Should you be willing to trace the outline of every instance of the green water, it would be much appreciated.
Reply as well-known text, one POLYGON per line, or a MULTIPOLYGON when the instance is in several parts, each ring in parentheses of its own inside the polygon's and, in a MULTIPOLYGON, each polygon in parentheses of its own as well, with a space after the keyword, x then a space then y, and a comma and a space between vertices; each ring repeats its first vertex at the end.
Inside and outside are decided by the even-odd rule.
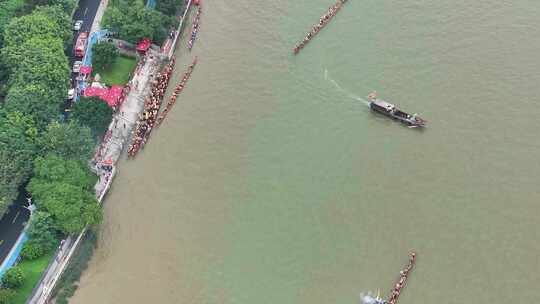
POLYGON ((201 59, 179 103, 136 161, 121 162, 120 173, 108 198, 99 249, 72 303, 357 303, 359 292, 379 289, 386 296, 412 248, 418 252, 417 265, 398 303, 529 303, 539 298, 540 265, 538 233, 540 226, 540 149, 539 130, 540 3, 529 1, 349 1, 336 17, 297 57, 290 51, 331 3, 327 0, 271 1, 205 1, 200 34, 191 55, 182 47, 177 53, 176 82, 193 54, 201 59), (426 131, 412 130, 370 112, 362 98, 373 90, 408 111, 421 113, 429 122, 426 131))

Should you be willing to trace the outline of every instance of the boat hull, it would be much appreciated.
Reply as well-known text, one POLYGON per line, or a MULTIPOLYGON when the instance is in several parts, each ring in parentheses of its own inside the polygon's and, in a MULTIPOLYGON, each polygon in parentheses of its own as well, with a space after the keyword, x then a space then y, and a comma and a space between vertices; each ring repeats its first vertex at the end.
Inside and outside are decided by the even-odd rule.
POLYGON ((409 114, 396 109, 391 111, 379 106, 371 101, 369 105, 371 110, 375 112, 395 120, 411 128, 418 128, 425 127, 425 121, 420 118, 413 118, 413 116, 409 114))

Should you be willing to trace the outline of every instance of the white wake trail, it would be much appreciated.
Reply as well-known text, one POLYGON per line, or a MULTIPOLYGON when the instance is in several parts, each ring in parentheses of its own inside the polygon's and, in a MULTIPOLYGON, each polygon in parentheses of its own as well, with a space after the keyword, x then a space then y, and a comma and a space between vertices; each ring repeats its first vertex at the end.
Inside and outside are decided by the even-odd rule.
POLYGON ((325 80, 329 80, 337 89, 344 93, 350 98, 355 99, 359 101, 361 101, 367 106, 369 106, 369 102, 366 100, 344 89, 334 80, 328 75, 328 71, 329 70, 325 69, 324 76, 325 80))

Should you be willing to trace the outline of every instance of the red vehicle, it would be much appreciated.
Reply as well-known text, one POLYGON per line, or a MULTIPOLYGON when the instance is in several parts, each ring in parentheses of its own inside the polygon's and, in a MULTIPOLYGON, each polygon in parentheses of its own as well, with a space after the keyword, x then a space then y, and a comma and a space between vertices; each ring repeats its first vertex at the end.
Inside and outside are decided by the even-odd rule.
POLYGON ((74 54, 75 56, 80 58, 84 57, 86 47, 88 39, 88 32, 83 32, 81 33, 80 33, 75 44, 74 50, 74 54))

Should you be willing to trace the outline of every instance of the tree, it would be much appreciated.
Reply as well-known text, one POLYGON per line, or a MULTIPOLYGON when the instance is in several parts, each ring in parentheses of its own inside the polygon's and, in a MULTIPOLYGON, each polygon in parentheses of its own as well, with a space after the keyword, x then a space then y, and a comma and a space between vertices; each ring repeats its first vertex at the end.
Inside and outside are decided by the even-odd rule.
POLYGON ((173 23, 173 19, 156 10, 147 9, 142 1, 128 1, 124 0, 107 9, 103 19, 103 26, 118 32, 119 38, 135 44, 143 38, 147 38, 160 43, 166 38, 170 27, 173 23))
POLYGON ((6 54, 6 59, 13 63, 11 65, 13 74, 10 78, 10 82, 13 86, 17 84, 21 86, 32 84, 38 84, 50 91, 49 94, 57 105, 67 97, 67 91, 69 87, 69 82, 70 70, 67 58, 64 53, 64 48, 62 42, 58 39, 43 39, 36 37, 26 41, 21 45, 22 49, 15 52, 6 54))
POLYGON ((52 217, 49 213, 43 211, 39 211, 34 213, 31 219, 27 234, 29 238, 29 242, 38 246, 47 252, 55 248, 57 241, 56 231, 54 225, 54 221, 52 217))
POLYGON ((111 43, 105 42, 101 42, 94 45, 92 50, 93 52, 92 65, 98 69, 103 70, 109 68, 111 64, 115 61, 119 53, 115 45, 111 43))
POLYGON ((37 133, 38 132, 31 117, 25 115, 19 112, 6 112, 0 108, 0 217, 5 212, 7 208, 17 196, 18 188, 29 176, 32 171, 32 161, 37 153, 36 141, 37 133))
POLYGON ((175 16, 178 11, 183 8, 185 2, 182 0, 159 0, 158 2, 157 0, 156 10, 160 11, 162 13, 169 16, 175 16))
MULTIPOLYGON (((69 18, 65 13, 61 12, 59 7, 51 7, 49 8, 42 8, 35 10, 32 14, 14 18, 5 26, 4 33, 4 46, 2 50, 3 62, 11 69, 18 65, 24 57, 22 54, 30 45, 29 41, 34 38, 33 44, 40 40, 50 43, 53 47, 57 47, 56 43, 52 41, 59 40, 61 46, 69 41, 72 36, 69 18)), ((40 65, 46 65, 43 61, 40 65)))
POLYGON ((23 7, 24 7, 24 3, 18 0, 7 0, 3 1, 0 1, 0 49, 2 44, 4 28, 7 23, 18 14, 19 14, 23 7))
POLYGON ((73 120, 69 122, 61 124, 57 122, 52 122, 47 128, 38 141, 38 144, 41 149, 42 155, 45 155, 49 153, 54 153, 66 159, 74 159, 79 161, 82 163, 87 163, 90 159, 94 151, 95 143, 89 128, 85 126, 81 126, 77 121, 73 120))
POLYGON ((95 175, 91 173, 87 167, 75 160, 67 160, 55 154, 50 154, 45 157, 38 157, 35 161, 33 176, 27 188, 36 198, 37 202, 39 197, 44 197, 56 183, 66 183, 74 186, 81 190, 90 192, 97 179, 95 175))
POLYGON ((75 5, 75 0, 50 0, 48 5, 38 7, 31 13, 36 14, 42 14, 47 16, 56 23, 59 30, 57 37, 61 39, 65 43, 73 39, 73 37, 71 13, 75 5))
POLYGON ((101 219, 101 210, 93 193, 92 192, 96 177, 90 173, 86 166, 75 160, 67 160, 52 154, 44 158, 38 157, 35 163, 34 174, 27 188, 32 194, 40 209, 49 213, 54 222, 54 227, 65 234, 80 232, 85 226, 98 223, 101 219))
POLYGON ((6 271, 3 276, 1 280, 3 286, 7 288, 18 288, 22 286, 24 282, 25 278, 23 271, 17 266, 15 266, 6 271))
POLYGON ((22 84, 18 83, 10 87, 4 104, 5 108, 8 112, 18 111, 24 114, 32 116, 36 122, 36 126, 39 130, 43 131, 51 121, 59 117, 60 105, 58 97, 52 95, 56 91, 56 87, 48 89, 44 86, 38 83, 32 83, 22 84))
POLYGON ((71 13, 75 7, 76 3, 76 0, 25 0, 24 8, 25 14, 31 13, 35 8, 44 7, 58 6, 62 9, 63 13, 71 15, 71 13))
POLYGON ((105 133, 112 119, 112 109, 102 100, 96 97, 91 97, 89 98, 81 98, 79 102, 75 103, 72 108, 71 118, 88 127, 93 131, 94 135, 99 136, 105 133))
POLYGON ((16 294, 13 290, 5 288, 0 288, 0 304, 12 304, 13 302, 13 300, 16 294))
POLYGON ((87 225, 97 224, 101 221, 102 217, 101 209, 95 197, 88 191, 82 191, 79 187, 65 183, 57 182, 50 187, 50 191, 41 197, 36 197, 40 207, 45 209, 52 215, 55 220, 56 228, 66 234, 79 233, 87 225))

